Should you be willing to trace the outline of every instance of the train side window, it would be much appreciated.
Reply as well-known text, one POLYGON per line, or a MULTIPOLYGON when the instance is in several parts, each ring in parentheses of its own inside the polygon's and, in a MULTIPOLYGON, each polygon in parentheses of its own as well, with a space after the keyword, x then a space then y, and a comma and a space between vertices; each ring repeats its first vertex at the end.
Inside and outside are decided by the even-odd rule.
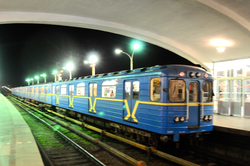
POLYGON ((169 83, 169 101, 172 102, 184 102, 185 100, 185 82, 182 80, 170 80, 169 83))
POLYGON ((77 86, 77 95, 82 96, 86 95, 85 94, 85 83, 78 83, 77 86))
POLYGON ((97 95, 97 84, 95 82, 94 87, 94 97, 98 96, 97 95))
POLYGON ((160 79, 161 78, 152 78, 150 82, 150 100, 153 101, 160 101, 160 91, 161 93, 160 88, 161 84, 160 79))
POLYGON ((139 98, 139 88, 140 82, 138 81, 134 81, 133 84, 133 100, 138 100, 139 98))
POLYGON ((132 82, 125 82, 125 99, 130 99, 131 83, 132 82))
POLYGON ((74 85, 69 85, 69 95, 74 95, 74 85))
POLYGON ((67 85, 65 84, 63 85, 61 85, 61 93, 62 95, 66 95, 67 94, 66 89, 67 89, 67 85))
POLYGON ((45 93, 46 95, 48 91, 48 87, 46 85, 45 89, 45 93))
POLYGON ((39 88, 37 86, 36 91, 36 93, 39 93, 39 88))
POLYGON ((97 84, 96 83, 92 83, 90 84, 89 85, 89 96, 92 97, 92 96, 96 97, 97 95, 97 84))
POLYGON ((213 86, 211 81, 204 81, 202 85, 202 88, 204 92, 203 101, 204 102, 211 102, 213 97, 213 86))
POLYGON ((60 86, 56 86, 56 94, 59 94, 60 92, 60 86))
POLYGON ((41 87, 39 87, 38 92, 39 93, 41 93, 41 87))
POLYGON ((48 88, 47 93, 50 93, 51 91, 51 87, 49 85, 48 88))
POLYGON ((42 87, 41 93, 44 93, 44 87, 42 87))
POLYGON ((55 86, 52 86, 52 93, 55 94, 55 86))
POLYGON ((118 84, 116 80, 112 80, 108 81, 104 81, 102 84, 102 97, 111 98, 115 98, 116 96, 116 85, 118 84))

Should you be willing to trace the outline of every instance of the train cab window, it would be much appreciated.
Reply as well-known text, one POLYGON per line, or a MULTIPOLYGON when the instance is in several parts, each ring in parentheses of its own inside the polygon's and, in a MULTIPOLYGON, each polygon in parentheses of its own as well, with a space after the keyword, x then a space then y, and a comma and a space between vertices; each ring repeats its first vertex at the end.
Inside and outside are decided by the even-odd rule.
POLYGON ((115 80, 112 80, 108 81, 104 81, 102 84, 102 97, 111 98, 115 98, 116 96, 116 85, 119 83, 115 80))
POLYGON ((203 101, 204 102, 211 102, 213 97, 213 86, 211 81, 204 81, 202 85, 202 88, 204 92, 203 101))
POLYGON ((182 80, 170 80, 169 83, 169 101, 172 102, 184 102, 185 100, 185 82, 182 80))
POLYGON ((56 86, 56 94, 59 94, 60 92, 60 86, 56 86))
POLYGON ((161 85, 160 78, 152 78, 150 82, 150 100, 153 101, 159 101, 160 99, 160 91, 161 93, 160 88, 161 85))
POLYGON ((198 98, 198 83, 196 82, 191 82, 189 85, 189 102, 197 102, 198 98))
POLYGON ((134 81, 133 84, 133 98, 134 100, 138 100, 139 98, 139 83, 140 85, 139 81, 134 81))
POLYGON ((86 95, 85 94, 85 83, 78 83, 77 86, 77 95, 82 96, 86 95))
POLYGON ((74 95, 74 85, 69 85, 69 95, 74 95))
POLYGON ((66 89, 67 89, 67 85, 65 84, 66 85, 61 85, 61 93, 62 95, 66 95, 67 94, 66 89))

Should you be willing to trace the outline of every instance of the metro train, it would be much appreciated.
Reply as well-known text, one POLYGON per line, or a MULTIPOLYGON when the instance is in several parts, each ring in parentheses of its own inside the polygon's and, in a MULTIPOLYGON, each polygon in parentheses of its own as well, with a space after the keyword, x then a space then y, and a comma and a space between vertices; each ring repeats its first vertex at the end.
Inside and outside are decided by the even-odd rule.
POLYGON ((176 142, 180 141, 181 136, 189 134, 195 137, 213 130, 213 76, 200 67, 184 65, 166 65, 162 66, 156 65, 156 66, 123 71, 76 78, 70 80, 19 87, 12 88, 12 94, 49 105, 64 113, 75 117, 85 122, 94 123, 108 130, 132 139, 146 142, 154 145, 160 141, 166 142, 170 140, 176 142))

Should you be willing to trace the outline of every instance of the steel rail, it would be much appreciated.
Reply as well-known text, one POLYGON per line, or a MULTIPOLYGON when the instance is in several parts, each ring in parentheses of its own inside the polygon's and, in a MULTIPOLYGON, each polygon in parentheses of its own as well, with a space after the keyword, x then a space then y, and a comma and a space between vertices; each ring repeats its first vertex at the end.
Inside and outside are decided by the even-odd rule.
POLYGON ((43 123, 49 128, 54 131, 59 135, 66 141, 76 148, 77 149, 83 154, 86 155, 94 162, 98 165, 101 166, 107 166, 100 161, 87 151, 84 149, 79 145, 73 141, 65 135, 59 131, 57 130, 52 126, 45 121, 34 114, 23 107, 17 103, 16 102, 17 106, 18 106, 24 110, 37 119, 43 123))

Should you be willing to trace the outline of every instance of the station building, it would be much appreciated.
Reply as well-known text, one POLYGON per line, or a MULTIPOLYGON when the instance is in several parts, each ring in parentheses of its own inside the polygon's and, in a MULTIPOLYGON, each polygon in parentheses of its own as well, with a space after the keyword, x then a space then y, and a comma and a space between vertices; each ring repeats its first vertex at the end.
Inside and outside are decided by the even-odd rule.
POLYGON ((237 116, 242 117, 250 117, 250 58, 248 59, 244 59, 227 61, 219 62, 214 63, 214 94, 215 92, 214 101, 214 113, 225 115, 237 116))

